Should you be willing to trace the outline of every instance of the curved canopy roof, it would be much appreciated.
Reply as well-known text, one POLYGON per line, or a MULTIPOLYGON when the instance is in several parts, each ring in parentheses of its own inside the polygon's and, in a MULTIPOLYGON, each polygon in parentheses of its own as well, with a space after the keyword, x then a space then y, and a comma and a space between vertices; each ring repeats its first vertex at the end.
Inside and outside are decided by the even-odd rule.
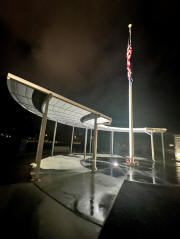
POLYGON ((23 107, 29 111, 41 117, 45 109, 45 104, 46 98, 49 94, 51 97, 49 102, 48 113, 48 119, 72 126, 84 128, 86 127, 90 128, 94 128, 94 119, 90 121, 86 121, 80 120, 84 117, 89 115, 98 116, 97 120, 98 124, 111 123, 112 119, 105 115, 87 107, 77 103, 60 95, 39 86, 23 79, 14 75, 9 73, 7 77, 7 82, 8 88, 10 93, 14 99, 18 103, 23 107))
MULTIPOLYGON (((25 80, 10 73, 8 73, 7 79, 7 83, 9 91, 12 96, 16 102, 29 111, 41 117, 45 109, 45 105, 46 99, 49 94, 50 98, 48 112, 48 119, 72 126, 83 128, 87 128, 94 129, 94 118, 97 117, 98 130, 120 132, 129 132, 129 128, 123 128, 107 126, 112 123, 112 118, 105 115, 87 107, 77 103, 71 100, 44 88, 25 80)), ((167 130, 163 128, 148 128, 134 128, 134 132, 139 133, 163 133, 167 130)))

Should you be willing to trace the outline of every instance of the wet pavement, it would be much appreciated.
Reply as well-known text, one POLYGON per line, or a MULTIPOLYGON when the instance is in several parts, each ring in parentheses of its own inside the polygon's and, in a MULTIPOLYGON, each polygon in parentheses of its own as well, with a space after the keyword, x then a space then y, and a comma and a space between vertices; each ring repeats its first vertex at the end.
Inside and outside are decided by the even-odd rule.
MULTIPOLYGON (((97 171, 94 173, 90 172, 92 160, 89 158, 85 160, 80 160, 81 167, 71 168, 64 170, 50 170, 52 169, 41 170, 40 182, 36 182, 36 185, 49 196, 72 211, 76 214, 94 223, 102 226, 107 217, 120 190, 123 184, 124 180, 134 182, 149 184, 178 186, 180 183, 180 163, 174 160, 169 160, 163 161, 162 159, 158 160, 154 163, 151 158, 136 158, 137 166, 133 167, 130 166, 126 158, 118 157, 108 157, 102 158, 103 157, 97 159, 97 171)), ((77 161, 77 156, 73 158, 77 161)))
MULTIPOLYGON (((70 155, 66 156, 56 156, 52 158, 46 158, 42 164, 44 168, 40 173, 41 182, 6 185, 0 187, 0 192, 2 196, 0 207, 1 217, 3 222, 2 226, 6 231, 6 235, 16 235, 20 238, 92 238, 96 239, 101 231, 100 238, 105 238, 104 235, 108 235, 107 229, 112 235, 113 225, 117 228, 118 233, 131 222, 133 227, 135 215, 139 224, 146 228, 146 224, 155 220, 157 225, 165 225, 161 215, 167 215, 166 220, 168 226, 171 220, 168 221, 168 215, 179 212, 180 172, 180 162, 174 159, 168 158, 165 161, 158 157, 154 164, 151 158, 145 157, 135 158, 137 167, 131 167, 127 162, 127 158, 107 155, 104 157, 98 157, 97 164, 97 171, 93 174, 90 169, 92 164, 91 157, 83 161, 83 155, 70 155), (143 222, 146 216, 148 223, 143 222), (139 205, 139 210, 137 214, 137 205, 139 205), (53 161, 50 160, 58 159, 57 162, 53 161), (158 212, 161 205, 161 213, 158 212), (124 213, 125 208, 128 213, 124 213), (10 227, 11 231, 6 230, 10 227), (133 194, 133 201, 131 199, 133 194), (132 217, 131 213, 134 213, 132 217), (103 228, 105 222, 107 222, 103 228)), ((154 227, 152 222, 151 227, 154 227)))
POLYGON ((0 202, 0 212, 1 232, 2 238, 35 239, 57 239, 61 238, 66 239, 96 239, 100 231, 101 227, 90 222, 78 216, 45 194, 40 190, 32 183, 18 183, 15 184, 0 186, 1 201, 0 202))
POLYGON ((41 175, 41 182, 36 183, 42 190, 57 201, 65 206, 71 210, 75 213, 99 225, 103 225, 103 223, 107 216, 120 189, 125 177, 121 170, 119 168, 118 177, 113 177, 106 172, 97 171, 96 173, 86 172, 79 170, 71 172, 50 172, 41 175))

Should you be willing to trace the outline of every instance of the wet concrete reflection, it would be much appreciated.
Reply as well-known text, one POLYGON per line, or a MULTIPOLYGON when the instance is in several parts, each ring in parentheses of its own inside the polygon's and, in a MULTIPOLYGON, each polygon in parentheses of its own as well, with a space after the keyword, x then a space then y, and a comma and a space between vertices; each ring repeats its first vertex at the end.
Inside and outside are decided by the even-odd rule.
POLYGON ((127 163, 125 158, 110 158, 98 158, 97 163, 97 170, 94 174, 88 169, 91 168, 91 160, 82 160, 81 163, 83 167, 78 169, 62 171, 58 170, 54 171, 50 170, 42 170, 41 179, 37 184, 41 189, 57 201, 73 211, 74 212, 79 215, 100 225, 102 225, 112 207, 114 201, 125 179, 126 180, 144 183, 170 185, 176 185, 180 184, 180 162, 169 159, 164 163, 162 159, 157 160, 154 164, 151 159, 145 158, 139 158, 135 160, 138 161, 137 167, 132 167, 127 163))
MULTIPOLYGON (((180 185, 180 162, 170 158, 165 161, 161 158, 157 159, 154 163, 151 158, 140 158, 136 159, 136 162, 138 162, 138 166, 134 167, 131 166, 127 163, 125 158, 120 158, 122 159, 117 158, 111 159, 106 158, 106 165, 107 167, 107 162, 109 162, 111 169, 111 176, 114 177, 118 177, 122 172, 125 176, 126 175, 125 179, 131 181, 132 181, 155 184, 180 185), (119 165, 117 168, 113 166, 113 160, 119 165)), ((103 162, 103 161, 105 159, 99 159, 99 169, 101 169, 103 164, 103 163, 100 166, 100 162, 103 162)))
POLYGON ((116 177, 112 177, 110 174, 110 169, 103 171, 98 171, 95 173, 89 172, 84 173, 77 172, 75 169, 72 173, 64 172, 52 172, 41 174, 41 182, 36 183, 41 189, 60 203, 64 205, 73 211, 77 214, 100 225, 102 225, 107 216, 108 213, 112 206, 114 200, 119 191, 120 188, 123 183, 125 176, 121 173, 118 177, 116 171, 116 177))
POLYGON ((93 216, 94 214, 94 206, 95 192, 94 176, 94 173, 91 173, 90 188, 90 215, 93 216))

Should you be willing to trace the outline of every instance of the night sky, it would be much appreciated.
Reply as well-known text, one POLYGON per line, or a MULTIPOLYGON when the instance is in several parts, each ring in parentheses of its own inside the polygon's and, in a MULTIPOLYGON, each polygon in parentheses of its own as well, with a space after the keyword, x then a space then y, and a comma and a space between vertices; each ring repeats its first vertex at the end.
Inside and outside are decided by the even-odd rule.
MULTIPOLYGON (((180 51, 178 34, 179 30, 179 12, 177 2, 169 1, 157 1, 93 0, 89 1, 83 0, 40 0, 33 0, 29 1, 19 0, 13 1, 7 0, 0 3, 0 79, 2 112, 3 122, 7 122, 6 117, 12 117, 12 112, 17 111, 12 120, 17 121, 21 115, 20 105, 14 108, 16 103, 12 103, 5 86, 6 76, 8 72, 19 76, 71 99, 105 114, 113 118, 113 126, 128 127, 128 84, 126 68, 126 53, 128 37, 128 24, 132 22, 132 42, 133 52, 132 63, 133 77, 134 127, 163 127, 174 133, 180 133, 180 125, 179 92, 180 88, 179 77, 179 59, 180 51)), ((32 113, 27 113, 27 122, 31 121, 32 113)))

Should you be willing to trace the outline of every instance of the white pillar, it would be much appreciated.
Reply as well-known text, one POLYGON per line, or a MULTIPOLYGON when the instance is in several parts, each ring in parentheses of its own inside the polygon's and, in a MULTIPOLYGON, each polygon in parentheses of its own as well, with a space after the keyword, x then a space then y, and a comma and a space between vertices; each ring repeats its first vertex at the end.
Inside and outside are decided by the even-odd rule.
POLYGON ((89 147, 89 153, 91 153, 92 139, 92 129, 90 130, 90 134, 89 147))
POLYGON ((84 160, 86 158, 86 154, 87 144, 87 140, 88 128, 86 128, 85 131, 85 136, 84 149, 84 160))
POLYGON ((164 139, 163 135, 164 137, 163 132, 161 132, 161 137, 162 149, 163 161, 165 158, 165 154, 164 143, 164 139))
POLYGON ((152 166, 152 180, 153 184, 156 184, 155 171, 155 163, 153 163, 152 166))
POLYGON ((132 96, 132 84, 130 80, 129 81, 129 157, 131 161, 132 165, 134 162, 134 139, 133 124, 133 111, 132 96))
POLYGON ((110 145, 110 152, 111 156, 113 156, 114 148, 114 133, 112 130, 111 134, 110 145))
POLYGON ((57 124, 57 120, 55 123, 54 129, 54 133, 53 138, 52 147, 51 156, 53 157, 54 150, 55 140, 56 136, 57 124))
POLYGON ((96 171, 97 170, 96 166, 96 162, 97 148, 97 140, 98 132, 97 127, 98 129, 97 122, 97 115, 94 120, 94 133, 93 148, 93 160, 92 164, 93 162, 92 167, 92 171, 96 171))
POLYGON ((38 177, 39 175, 41 159, 42 159, 42 155, 44 142, 45 132, 46 131, 47 117, 49 101, 51 97, 51 95, 48 95, 46 100, 45 111, 44 110, 43 116, 41 121, 41 125, 39 137, 37 150, 36 157, 36 161, 37 165, 36 170, 36 176, 38 177))
POLYGON ((155 157, 154 148, 154 143, 153 132, 151 132, 151 146, 152 156, 152 160, 155 161, 155 157))
POLYGON ((72 154, 73 141, 74 137, 74 126, 72 126, 72 130, 71 143, 70 150, 70 154, 72 154))

